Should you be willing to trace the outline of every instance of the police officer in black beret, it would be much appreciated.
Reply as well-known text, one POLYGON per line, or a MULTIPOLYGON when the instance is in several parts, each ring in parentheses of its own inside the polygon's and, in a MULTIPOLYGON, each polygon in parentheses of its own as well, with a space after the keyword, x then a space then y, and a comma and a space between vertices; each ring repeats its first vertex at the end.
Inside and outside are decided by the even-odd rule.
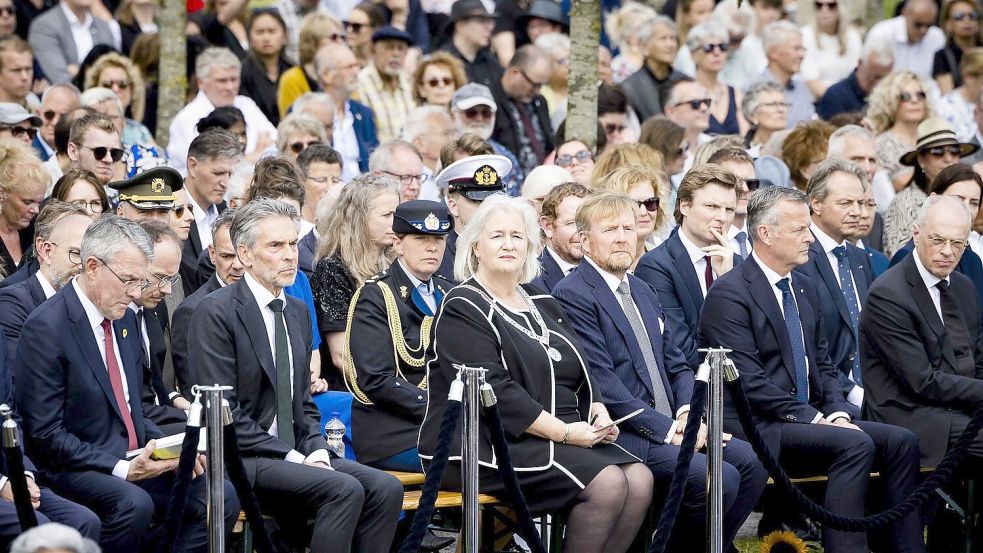
POLYGON ((422 472, 416 446, 419 428, 423 421, 428 400, 425 359, 432 346, 432 323, 445 294, 453 284, 436 274, 445 249, 447 234, 453 230, 453 222, 445 206, 435 201, 417 200, 399 204, 394 215, 393 231, 396 235, 395 247, 398 257, 389 268, 368 280, 355 295, 346 337, 350 360, 344 371, 345 380, 354 397, 352 412, 353 445, 359 462, 376 468, 409 472, 422 472))

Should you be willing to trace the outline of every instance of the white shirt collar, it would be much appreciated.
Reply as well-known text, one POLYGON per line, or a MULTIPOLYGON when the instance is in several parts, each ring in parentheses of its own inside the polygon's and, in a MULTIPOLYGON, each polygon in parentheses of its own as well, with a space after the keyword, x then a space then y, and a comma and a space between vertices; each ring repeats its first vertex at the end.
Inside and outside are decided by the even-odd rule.
POLYGON ((304 238, 309 233, 315 230, 315 225, 312 223, 302 218, 300 224, 299 238, 304 238))
POLYGON ((56 292, 51 284, 47 279, 42 273, 41 271, 36 271, 35 275, 41 286, 46 298, 49 299, 56 294, 56 292))
POLYGON ((418 289, 421 284, 425 284, 429 292, 433 290, 429 281, 425 283, 416 277, 406 266, 401 258, 397 260, 401 269, 404 273, 411 281, 414 287, 418 289))
POLYGON ((811 223, 811 230, 827 255, 831 254, 833 249, 845 244, 845 240, 841 243, 837 243, 814 223, 811 223))
MULTIPOLYGON (((925 268, 920 259, 917 249, 912 251, 911 255, 913 256, 918 272, 926 286, 931 291, 941 279, 931 273, 925 268)), ((949 276, 945 280, 949 284, 949 276)))
POLYGON ((73 286, 92 328, 100 327, 103 321, 107 318, 94 304, 86 295, 79 284, 79 276, 72 280, 72 286, 73 286))
POLYGON ((745 218, 744 224, 740 227, 735 227, 733 224, 729 227, 727 235, 728 239, 736 239, 736 235, 741 232, 745 232, 746 235, 749 235, 747 228, 747 219, 745 218))
POLYGON ((66 17, 70 25, 73 26, 87 28, 92 25, 93 19, 91 14, 86 10, 85 19, 80 21, 72 11, 67 6, 64 2, 59 2, 60 8, 66 17))
POLYGON ((751 254, 755 261, 761 269, 768 281, 774 287, 779 281, 790 277, 790 273, 783 276, 778 274, 765 264, 757 255, 757 251, 755 249, 751 254))
POLYGON ((904 16, 900 15, 893 18, 892 22, 894 26, 893 32, 895 41, 904 44, 910 44, 906 23, 904 16))
POLYGON ((285 295, 281 288, 279 296, 274 296, 270 291, 261 284, 246 271, 243 276, 249 289, 256 300, 260 308, 268 307, 269 303, 275 299, 279 299, 286 303, 285 295))
POLYGON ((621 279, 601 268, 589 257, 585 255, 583 258, 585 260, 596 269, 610 289, 613 293, 617 294, 617 289, 622 282, 628 283, 627 274, 621 279))
POLYGON ((701 248, 691 241, 680 226, 678 233, 681 242, 689 255, 690 261, 694 264, 704 259, 707 255, 701 248))
POLYGON ((578 266, 576 264, 572 264, 561 258, 551 247, 547 244, 546 249, 548 253, 554 260, 557 264, 565 276, 569 273, 578 266))

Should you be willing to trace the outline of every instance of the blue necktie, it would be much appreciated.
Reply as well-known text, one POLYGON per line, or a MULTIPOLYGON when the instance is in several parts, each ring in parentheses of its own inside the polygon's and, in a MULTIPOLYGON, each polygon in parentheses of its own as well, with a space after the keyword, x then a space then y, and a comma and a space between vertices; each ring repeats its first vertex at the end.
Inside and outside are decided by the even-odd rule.
POLYGON ((806 352, 803 340, 800 318, 796 303, 790 288, 790 278, 784 278, 775 284, 782 292, 782 299, 786 329, 788 333, 794 360, 796 391, 796 399, 804 403, 808 402, 808 376, 806 362, 806 352))
POLYGON ((739 253, 742 258, 747 258, 748 255, 747 240, 748 237, 746 231, 741 231, 735 235, 735 239, 737 240, 739 248, 739 253))
POLYGON ((839 285, 849 313, 852 331, 855 339, 855 348, 853 356, 853 365, 852 369, 853 379, 856 384, 862 386, 860 360, 857 337, 858 333, 859 309, 858 300, 854 285, 847 255, 846 247, 841 245, 831 250, 838 260, 839 285))
POLYGON ((420 283, 416 288, 429 311, 426 315, 433 316, 436 310, 436 305, 434 296, 427 283, 420 283))

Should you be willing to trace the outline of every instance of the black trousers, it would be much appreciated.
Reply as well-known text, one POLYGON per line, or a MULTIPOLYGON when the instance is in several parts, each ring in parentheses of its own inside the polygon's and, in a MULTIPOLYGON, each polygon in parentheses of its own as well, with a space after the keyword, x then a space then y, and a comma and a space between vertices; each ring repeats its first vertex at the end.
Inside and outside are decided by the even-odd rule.
POLYGON ((308 519, 314 519, 314 529, 309 541, 311 553, 348 553, 355 550, 361 553, 388 553, 394 536, 402 504, 403 490, 398 479, 381 471, 344 459, 331 459, 333 470, 293 463, 283 460, 253 457, 243 459, 247 473, 255 473, 254 489, 264 513, 274 518, 284 534, 294 541, 298 538, 306 545, 308 519))

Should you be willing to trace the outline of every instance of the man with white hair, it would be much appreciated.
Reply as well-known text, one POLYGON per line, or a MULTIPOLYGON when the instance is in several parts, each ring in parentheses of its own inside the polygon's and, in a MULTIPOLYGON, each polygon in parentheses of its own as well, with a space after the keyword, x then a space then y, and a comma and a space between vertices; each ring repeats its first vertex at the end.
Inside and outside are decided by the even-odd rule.
POLYGON ((868 31, 867 40, 883 39, 892 44, 894 53, 894 70, 911 70, 925 80, 931 80, 934 56, 935 52, 945 47, 946 41, 944 32, 935 24, 938 13, 938 5, 932 0, 908 0, 899 16, 879 22, 868 31))
POLYGON ((350 48, 342 43, 329 42, 318 50, 315 56, 314 63, 320 88, 333 100, 334 105, 332 140, 331 146, 342 155, 343 163, 342 179, 347 183, 368 169, 369 155, 379 144, 373 111, 367 106, 351 98, 357 88, 359 67, 357 59, 350 48))
POLYGON ((358 88, 354 97, 370 107, 374 113, 379 140, 385 141, 398 137, 405 120, 406 115, 415 105, 412 92, 413 86, 403 68, 408 49, 412 46, 412 37, 406 32, 391 26, 386 26, 375 31, 372 36, 371 60, 358 74, 358 88))
POLYGON ((391 140, 380 145, 372 154, 369 161, 369 170, 375 174, 382 174, 392 178, 399 184, 400 198, 400 203, 418 199, 423 181, 423 161, 421 155, 411 143, 401 140, 391 140))
POLYGON ((762 37, 768 63, 766 68, 754 82, 765 81, 774 81, 785 87, 786 100, 791 104, 788 114, 788 127, 792 129, 798 122, 810 120, 815 116, 814 97, 805 82, 795 76, 799 71, 805 55, 802 33, 792 22, 780 20, 767 26, 764 30, 762 37))
POLYGON ((241 111, 245 119, 247 135, 246 153, 252 153, 259 142, 259 137, 265 133, 275 138, 276 129, 251 98, 239 95, 241 62, 229 49, 217 47, 208 47, 196 59, 195 74, 199 87, 198 95, 175 116, 170 125, 167 153, 172 165, 184 175, 187 174, 186 160, 191 142, 197 135, 196 125, 200 119, 210 114, 216 107, 233 106, 241 111))
POLYGON ((57 523, 48 523, 29 529, 22 534, 11 544, 10 553, 100 553, 100 548, 96 543, 83 537, 78 531, 65 525, 57 523))
POLYGON ((66 83, 49 87, 42 96, 40 105, 35 110, 37 115, 42 119, 42 123, 39 134, 33 141, 33 145, 40 158, 44 161, 55 155, 55 127, 62 116, 80 105, 81 93, 74 85, 66 83))
POLYGON ((452 117, 460 133, 474 133, 487 142, 494 149, 495 154, 507 157, 512 164, 512 171, 505 180, 505 191, 510 195, 515 196, 519 195, 520 187, 524 177, 524 173, 514 153, 500 143, 491 138, 494 131, 495 119, 498 107, 490 89, 485 85, 474 83, 469 83, 455 91, 450 104, 452 117))
MULTIPOLYGON (((833 132, 828 142, 827 158, 851 161, 859 166, 863 171, 867 180, 867 185, 865 193, 864 214, 861 218, 855 233, 848 238, 858 246, 866 250, 873 264, 881 265, 885 257, 880 251, 882 247, 883 219, 876 211, 876 202, 873 189, 875 184, 874 177, 880 168, 874 146, 874 136, 870 131, 857 125, 847 125, 833 132)), ((880 274, 875 269, 875 276, 880 274)))
POLYGON ((302 95, 294 102, 291 110, 291 114, 306 115, 318 120, 324 127, 326 138, 326 144, 330 145, 333 139, 334 119, 335 114, 334 103, 332 99, 328 94, 321 92, 310 92, 302 95))
POLYGON ((868 37, 863 47, 860 61, 856 69, 847 77, 830 86, 819 100, 817 106, 818 115, 827 121, 839 113, 863 112, 866 108, 868 96, 879 81, 891 72, 895 62, 893 45, 886 38, 868 37))
POLYGON ((439 201, 440 195, 434 180, 435 173, 439 168, 440 150, 449 142, 457 139, 460 134, 453 120, 444 107, 433 105, 426 105, 417 108, 408 114, 403 129, 402 138, 413 145, 419 153, 423 161, 423 176, 419 199, 439 201))

